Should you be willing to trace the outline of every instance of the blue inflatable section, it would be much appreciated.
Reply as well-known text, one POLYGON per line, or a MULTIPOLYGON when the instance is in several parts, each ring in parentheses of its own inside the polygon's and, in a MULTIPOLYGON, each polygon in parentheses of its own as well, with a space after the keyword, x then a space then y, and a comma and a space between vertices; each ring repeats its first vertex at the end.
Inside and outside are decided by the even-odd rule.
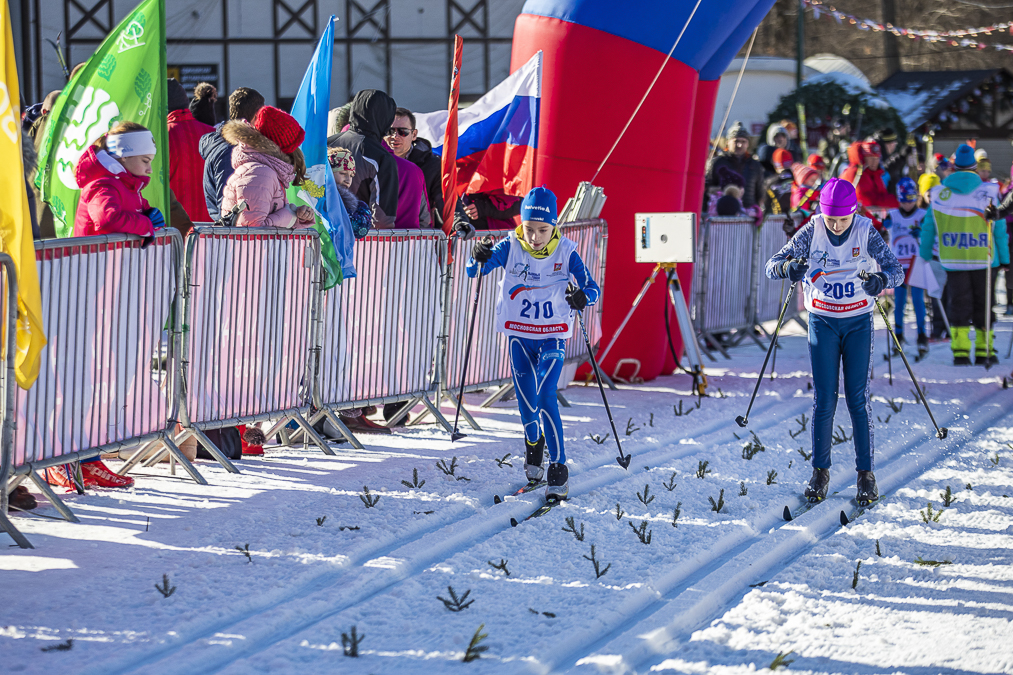
POLYGON ((724 43, 715 52, 706 64, 699 71, 699 79, 703 81, 715 80, 720 78, 731 62, 748 41, 751 34, 774 5, 775 0, 760 0, 748 13, 732 32, 724 43))
MULTIPOLYGON (((617 2, 613 0, 527 0, 523 9, 524 14, 549 17, 599 30, 654 49, 664 54, 668 53, 694 8, 695 2, 666 0, 634 0, 630 2, 617 2)), ((703 0, 672 57, 699 71, 710 63, 731 62, 742 43, 741 39, 733 46, 734 41, 729 38, 741 25, 749 26, 746 39, 756 24, 745 20, 760 5, 764 5, 760 18, 770 9, 774 0, 703 0)))

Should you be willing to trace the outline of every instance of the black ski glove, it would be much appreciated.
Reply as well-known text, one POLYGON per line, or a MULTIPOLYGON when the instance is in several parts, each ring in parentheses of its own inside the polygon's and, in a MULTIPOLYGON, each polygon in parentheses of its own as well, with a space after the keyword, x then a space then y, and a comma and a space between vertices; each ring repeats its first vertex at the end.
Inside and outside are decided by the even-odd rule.
POLYGON ((491 261, 493 245, 492 240, 483 239, 473 246, 472 256, 476 262, 483 264, 491 261))
POLYGON ((476 233, 475 227, 468 221, 458 220, 455 226, 455 230, 462 239, 467 241, 473 238, 476 233))
POLYGON ((998 212, 995 205, 990 201, 984 210, 984 216, 986 220, 992 221, 997 220, 998 212))
POLYGON ((578 311, 581 311, 586 308, 588 301, 585 293, 579 288, 571 284, 567 288, 565 295, 566 300, 571 309, 578 311))
POLYGON ((781 278, 787 278, 793 282, 801 281, 804 277, 808 269, 808 262, 804 259, 796 259, 787 261, 782 265, 781 278))
POLYGON ((869 275, 863 282, 862 287, 866 294, 874 297, 879 295, 886 288, 887 278, 885 274, 881 272, 869 275))

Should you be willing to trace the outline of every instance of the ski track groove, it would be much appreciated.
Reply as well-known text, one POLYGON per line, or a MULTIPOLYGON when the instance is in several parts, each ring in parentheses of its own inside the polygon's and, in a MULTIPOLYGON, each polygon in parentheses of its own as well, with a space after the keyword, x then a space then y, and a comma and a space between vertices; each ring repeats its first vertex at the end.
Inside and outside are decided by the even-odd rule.
MULTIPOLYGON (((119 664, 106 662, 82 669, 84 673, 100 674, 143 672, 158 664, 160 673, 198 673, 219 671, 240 660, 260 652, 339 613, 358 605, 433 565, 510 528, 510 516, 520 520, 533 510, 531 501, 511 498, 496 506, 491 505, 494 491, 479 497, 486 509, 465 518, 451 521, 445 520, 417 530, 414 535, 349 557, 340 570, 319 575, 284 597, 203 628, 158 650, 149 651, 119 664), (276 627, 259 635, 246 635, 246 649, 220 650, 218 654, 204 653, 210 645, 199 645, 219 632, 237 632, 237 625, 274 611, 270 623, 276 627), (340 580, 347 589, 357 580, 344 578, 357 573, 373 575, 364 579, 361 587, 352 590, 353 597, 337 606, 329 604, 322 611, 314 612, 309 597, 335 586, 340 580), (396 570, 363 567, 367 562, 394 554, 408 548, 396 570), (187 660, 178 653, 198 644, 200 653, 187 660), (449 530, 449 535, 435 542, 425 538, 449 530), (300 600, 305 600, 288 613, 278 609, 300 600), (412 556, 411 548, 419 548, 417 555, 412 556), (478 521, 469 527, 468 520, 478 521)), ((623 450, 628 454, 640 451, 633 460, 652 464, 681 459, 709 450, 710 444, 671 445, 672 441, 688 437, 699 439, 738 429, 732 421, 718 419, 691 434, 676 432, 657 437, 646 455, 642 451, 644 443, 623 450)), ((605 462, 583 469, 574 479, 581 479, 571 497, 628 479, 631 473, 619 470, 610 448, 605 462)), ((754 406, 751 417, 757 419, 772 408, 791 405, 797 399, 778 396, 754 406)), ((750 423, 748 427, 761 432, 782 423, 782 419, 770 417, 763 425, 750 423)), ((792 409, 792 416, 812 408, 811 398, 799 398, 799 410, 792 409)), ((469 510, 469 506, 462 506, 454 511, 469 510)))
MULTIPOLYGON (((557 645, 559 657, 528 666, 536 673, 583 672, 636 673, 663 660, 687 636, 707 625, 752 589, 748 585, 771 577, 840 529, 839 514, 854 502, 841 488, 841 482, 850 483, 852 475, 848 472, 846 481, 839 478, 831 484, 840 492, 793 521, 785 523, 780 516, 780 508, 752 527, 757 534, 706 559, 706 554, 714 553, 714 547, 694 559, 695 569, 684 566, 670 570, 662 579, 629 598, 594 627, 557 645), (605 654, 621 656, 621 663, 604 666, 588 663, 577 665, 582 658, 605 654), (658 627, 646 627, 640 624, 663 612, 677 618, 658 627), (604 649, 619 641, 628 643, 634 640, 637 646, 625 653, 604 649), (762 532, 776 522, 783 524, 772 531, 762 532), (624 605, 632 608, 632 614, 619 612, 624 605), (650 638, 636 637, 650 634, 650 638)), ((968 424, 966 439, 937 444, 931 425, 922 438, 907 440, 889 456, 883 466, 877 465, 877 473, 883 477, 881 494, 889 495, 947 455, 960 449, 966 441, 983 432, 1008 413, 999 400, 997 410, 981 422, 968 424), (927 444, 935 450, 920 454, 912 454, 927 444)), ((948 415, 953 422, 961 410, 976 409, 1000 396, 1002 390, 985 393, 968 406, 948 415)))

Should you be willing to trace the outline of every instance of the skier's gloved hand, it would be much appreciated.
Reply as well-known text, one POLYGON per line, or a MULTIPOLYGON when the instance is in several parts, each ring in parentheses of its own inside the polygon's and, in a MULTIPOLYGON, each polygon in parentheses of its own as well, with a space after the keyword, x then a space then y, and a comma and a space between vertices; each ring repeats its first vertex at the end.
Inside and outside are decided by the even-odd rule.
POLYGON ((476 262, 483 264, 491 261, 493 245, 491 240, 483 239, 474 245, 472 252, 472 256, 476 262))
POLYGON ((920 237, 921 231, 920 227, 912 227, 909 231, 912 237, 915 237, 916 241, 920 241, 920 237))
POLYGON ((165 227, 165 221, 161 212, 157 208, 151 207, 141 212, 151 221, 153 227, 156 231, 165 227))
POLYGON ((886 288, 887 278, 885 274, 881 272, 869 275, 863 282, 862 287, 866 294, 873 296, 878 296, 886 288))
POLYGON ((988 220, 993 221, 997 219, 998 213, 996 208, 994 204, 990 201, 986 207, 985 206, 984 215, 985 219, 988 220))
POLYGON ((794 283, 802 280, 808 270, 808 262, 804 259, 797 259, 784 262, 782 268, 782 278, 787 278, 794 283))
POLYGON ((571 309, 578 311, 582 311, 588 305, 588 300, 585 293, 579 288, 572 284, 570 284, 565 293, 566 300, 571 309))
POLYGON ((470 222, 464 221, 458 221, 455 226, 455 229, 459 236, 465 241, 470 240, 476 235, 476 229, 470 222))

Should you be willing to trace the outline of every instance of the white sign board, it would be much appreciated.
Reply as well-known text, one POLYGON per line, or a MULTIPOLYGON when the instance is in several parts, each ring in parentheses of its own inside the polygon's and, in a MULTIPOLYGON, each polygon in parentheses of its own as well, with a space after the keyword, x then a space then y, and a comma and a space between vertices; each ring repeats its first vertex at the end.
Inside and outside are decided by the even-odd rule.
POLYGON ((635 261, 645 263, 694 263, 695 250, 696 214, 691 212, 685 213, 635 213, 635 261))

